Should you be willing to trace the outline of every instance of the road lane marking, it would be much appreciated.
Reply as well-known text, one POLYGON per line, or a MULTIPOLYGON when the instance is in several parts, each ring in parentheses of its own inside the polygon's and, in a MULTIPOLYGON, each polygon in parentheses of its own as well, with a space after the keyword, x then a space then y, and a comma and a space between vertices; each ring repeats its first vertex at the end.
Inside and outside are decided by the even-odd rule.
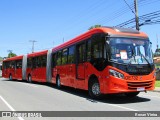
POLYGON ((27 86, 35 87, 39 87, 38 86, 33 84, 27 83, 19 83, 27 86))
POLYGON ((145 96, 158 98, 160 99, 160 97, 156 96, 148 95, 142 95, 140 96, 145 96))
MULTIPOLYGON (((17 111, 4 99, 1 95, 0 98, 7 106, 11 111, 17 111)), ((25 120, 21 117, 18 117, 19 120, 25 120)))
POLYGON ((117 105, 107 103, 108 105, 121 108, 124 109, 132 111, 140 111, 135 109, 130 108, 117 105))

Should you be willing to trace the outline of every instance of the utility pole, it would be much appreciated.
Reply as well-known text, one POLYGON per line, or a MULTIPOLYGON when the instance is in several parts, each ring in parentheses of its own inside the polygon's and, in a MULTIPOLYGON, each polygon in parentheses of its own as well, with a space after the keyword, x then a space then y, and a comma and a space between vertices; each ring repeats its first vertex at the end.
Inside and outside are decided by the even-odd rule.
POLYGON ((158 35, 156 35, 157 37, 157 51, 159 47, 158 44, 158 35))
POLYGON ((63 38, 63 44, 64 42, 64 36, 63 38))
POLYGON ((139 23, 138 10, 137 0, 134 0, 135 13, 135 16, 136 28, 139 32, 140 29, 139 28, 139 23))
POLYGON ((32 53, 34 53, 34 43, 38 41, 33 40, 29 40, 29 42, 32 42, 32 53))

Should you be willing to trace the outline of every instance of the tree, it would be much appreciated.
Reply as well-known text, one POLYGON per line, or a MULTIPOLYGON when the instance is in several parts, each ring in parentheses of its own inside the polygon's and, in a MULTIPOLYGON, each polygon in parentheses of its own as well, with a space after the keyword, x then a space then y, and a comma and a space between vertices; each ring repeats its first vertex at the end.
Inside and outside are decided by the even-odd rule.
POLYGON ((1 58, 0 56, 0 63, 3 59, 2 56, 1 58))
POLYGON ((8 55, 8 59, 9 58, 16 56, 18 56, 14 53, 10 52, 8 55))
POLYGON ((160 48, 158 50, 157 48, 154 54, 154 57, 156 57, 160 56, 160 48))
POLYGON ((91 26, 88 30, 92 30, 90 29, 101 27, 101 25, 93 25, 95 26, 91 26))

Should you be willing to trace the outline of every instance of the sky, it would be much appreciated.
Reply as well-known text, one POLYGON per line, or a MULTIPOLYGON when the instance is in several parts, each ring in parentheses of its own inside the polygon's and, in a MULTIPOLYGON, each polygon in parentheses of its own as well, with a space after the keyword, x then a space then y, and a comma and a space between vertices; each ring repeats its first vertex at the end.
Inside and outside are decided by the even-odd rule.
MULTIPOLYGON (((87 29, 94 25, 99 24, 103 26, 114 26, 124 22, 131 19, 135 17, 135 16, 125 2, 126 1, 128 5, 133 6, 134 0, 0 0, 0 56, 5 58, 8 54, 9 49, 10 50, 18 55, 28 54, 32 52, 32 40, 38 41, 35 42, 34 51, 40 51, 46 49, 50 49, 83 33, 89 30, 87 29)), ((139 16, 160 10, 160 0, 138 0, 138 14, 139 16)), ((156 34, 158 37, 159 43, 160 45, 160 24, 153 25, 149 25, 143 26, 139 29, 146 33, 149 37, 152 43, 153 52, 155 51, 157 43, 157 39, 156 34)))

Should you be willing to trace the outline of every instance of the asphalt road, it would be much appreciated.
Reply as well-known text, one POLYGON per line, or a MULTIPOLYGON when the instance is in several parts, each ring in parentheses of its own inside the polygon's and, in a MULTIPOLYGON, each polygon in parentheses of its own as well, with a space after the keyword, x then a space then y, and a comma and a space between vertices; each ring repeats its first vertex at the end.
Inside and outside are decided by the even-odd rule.
MULTIPOLYGON (((71 88, 65 87, 59 90, 54 85, 50 85, 37 83, 33 83, 31 84, 24 81, 15 81, 17 80, 12 81, 2 78, 0 78, 0 111, 160 111, 160 92, 151 92, 143 93, 145 92, 140 93, 137 97, 131 99, 127 98, 122 95, 108 95, 104 97, 104 98, 100 100, 96 100, 90 99, 87 92, 85 91, 75 89, 71 88)), ((36 120, 34 119, 41 120, 52 120, 53 118, 28 118, 22 117, 16 118, 0 117, 0 120, 36 120)), ((118 120, 124 119, 128 119, 129 118, 127 117, 124 118, 120 117, 103 117, 99 118, 95 117, 86 117, 85 119, 92 119, 94 120, 101 119, 105 120, 107 119, 114 120, 118 118, 118 120)), ((138 117, 138 119, 145 120, 149 119, 150 120, 156 120, 160 119, 156 117, 138 117)), ((82 119, 84 120, 84 118, 83 117, 79 118, 71 117, 65 118, 65 119, 69 120, 71 119, 73 120, 82 119)), ((59 117, 54 117, 54 120, 55 119, 59 119, 63 120, 64 118, 59 117)), ((132 120, 137 119, 137 117, 129 117, 132 120)))

